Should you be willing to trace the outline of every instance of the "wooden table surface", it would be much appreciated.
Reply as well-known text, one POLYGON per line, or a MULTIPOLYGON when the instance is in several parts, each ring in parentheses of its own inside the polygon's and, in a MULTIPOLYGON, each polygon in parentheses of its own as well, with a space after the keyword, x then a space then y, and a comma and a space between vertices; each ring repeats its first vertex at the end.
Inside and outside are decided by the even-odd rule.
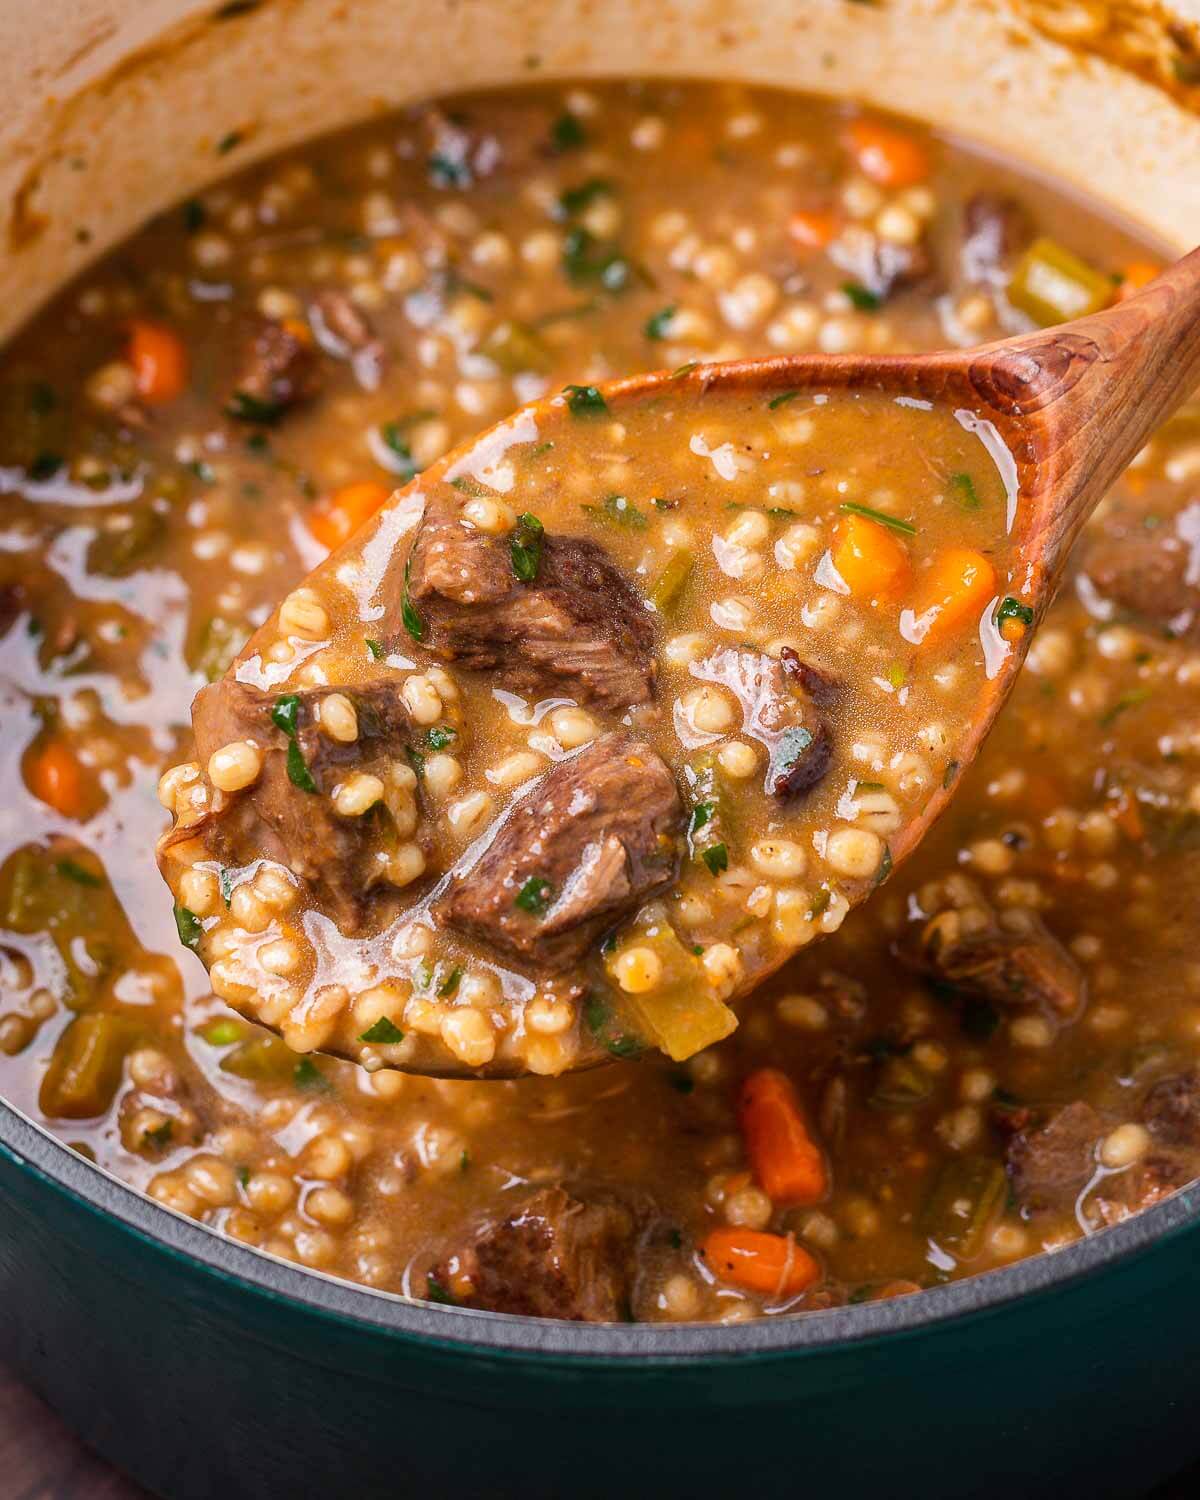
MULTIPOLYGON (((154 1500, 150 1495, 89 1452, 45 1404, 0 1365, 0 1500, 154 1500)), ((1200 1471, 1193 1470, 1144 1498, 1131 1496, 1129 1500, 1196 1500, 1200 1493, 1200 1471)), ((263 1496, 260 1500, 292 1500, 288 1497, 263 1496)))

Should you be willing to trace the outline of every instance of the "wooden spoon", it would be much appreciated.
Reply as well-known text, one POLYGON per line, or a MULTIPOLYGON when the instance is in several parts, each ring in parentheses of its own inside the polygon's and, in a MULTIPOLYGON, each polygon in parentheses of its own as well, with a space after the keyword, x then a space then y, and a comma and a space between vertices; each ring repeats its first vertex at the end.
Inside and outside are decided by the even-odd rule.
MULTIPOLYGON (((711 392, 864 391, 915 398, 972 413, 991 427, 1013 465, 1016 501, 1009 538, 1022 580, 1021 596, 1039 622, 1055 596, 1072 543, 1107 489, 1151 434, 1200 383, 1200 249, 1174 264, 1146 289, 1105 311, 1060 326, 967 350, 888 356, 787 356, 713 364, 627 377, 599 387, 614 418, 646 402, 695 404, 711 392)), ((973 760, 1014 684, 1034 632, 1027 630, 981 690, 968 730, 955 754, 962 770, 973 760)), ((938 787, 923 810, 889 839, 893 865, 909 855, 944 809, 962 778, 960 773, 949 787, 938 787)), ((528 408, 541 441, 559 437, 568 443, 571 415, 562 399, 553 396, 528 408)), ((478 1071, 453 1066, 420 1069, 443 1076, 513 1076, 514 1063, 498 1061, 478 1071)), ((611 1059, 601 1045, 584 1043, 573 1065, 582 1069, 611 1059)), ((414 489, 444 476, 466 448, 453 452, 412 483, 414 489)), ((759 969, 744 988, 754 988, 771 971, 759 969)), ((390 502, 390 510, 403 503, 403 494, 390 502)), ((871 893, 865 882, 857 901, 871 893)))

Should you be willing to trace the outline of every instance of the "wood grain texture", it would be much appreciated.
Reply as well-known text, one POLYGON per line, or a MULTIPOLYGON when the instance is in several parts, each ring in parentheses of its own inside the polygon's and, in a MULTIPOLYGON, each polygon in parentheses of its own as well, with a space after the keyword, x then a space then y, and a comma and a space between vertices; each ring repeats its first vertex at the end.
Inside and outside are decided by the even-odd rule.
POLYGON ((0 1497, 4 1500, 152 1500, 147 1491, 138 1487, 84 1447, 50 1409, 8 1370, 0 1365, 0 1497))

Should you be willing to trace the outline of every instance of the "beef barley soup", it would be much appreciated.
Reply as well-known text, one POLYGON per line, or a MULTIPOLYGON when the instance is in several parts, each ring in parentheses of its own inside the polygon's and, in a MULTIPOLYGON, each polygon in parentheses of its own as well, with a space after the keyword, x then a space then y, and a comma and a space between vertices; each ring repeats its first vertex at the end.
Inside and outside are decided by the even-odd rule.
POLYGON ((704 411, 676 434, 644 411, 615 422, 589 393, 610 375, 769 352, 919 349, 981 340, 1100 307, 1154 273, 1153 257, 1125 231, 1037 183, 905 124, 765 90, 650 84, 508 90, 417 109, 253 168, 157 220, 61 296, 0 359, 0 683, 5 715, 0 864, 0 1089, 72 1146, 179 1211, 297 1263, 417 1296, 549 1317, 728 1321, 909 1292, 1067 1242, 1158 1200, 1200 1170, 1200 983, 1194 914, 1200 799, 1200 417, 1185 411, 1147 446, 1079 542, 1074 578, 1043 624, 1011 703, 944 820, 862 909, 841 917, 856 884, 886 876, 888 836, 949 776, 966 703, 1027 620, 1006 551, 1009 498, 992 454, 953 413, 807 395, 704 411), (557 396, 567 443, 445 455, 525 402, 557 396), (560 1075, 485 1082, 410 1078, 385 1065, 453 1065, 560 1075), (578 891, 580 796, 610 862, 578 891), (826 934, 743 1001, 735 991, 819 930, 826 934), (483 612, 455 586, 455 567, 494 586, 483 612), (416 475, 425 510, 388 500, 416 475), (173 904, 150 854, 163 831, 173 904))

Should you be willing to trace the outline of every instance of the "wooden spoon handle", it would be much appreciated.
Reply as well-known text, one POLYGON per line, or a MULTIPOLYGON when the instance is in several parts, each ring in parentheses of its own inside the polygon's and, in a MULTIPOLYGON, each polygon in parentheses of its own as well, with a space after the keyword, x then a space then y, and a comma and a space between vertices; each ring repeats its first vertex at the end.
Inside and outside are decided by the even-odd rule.
POLYGON ((1051 587, 1077 533, 1100 498, 1157 427, 1200 383, 1200 248, 1175 263, 1144 290, 1098 314, 979 350, 970 362, 969 380, 983 402, 1001 416, 1033 513, 1027 517, 1031 532, 1040 533, 1040 555, 1051 587))

